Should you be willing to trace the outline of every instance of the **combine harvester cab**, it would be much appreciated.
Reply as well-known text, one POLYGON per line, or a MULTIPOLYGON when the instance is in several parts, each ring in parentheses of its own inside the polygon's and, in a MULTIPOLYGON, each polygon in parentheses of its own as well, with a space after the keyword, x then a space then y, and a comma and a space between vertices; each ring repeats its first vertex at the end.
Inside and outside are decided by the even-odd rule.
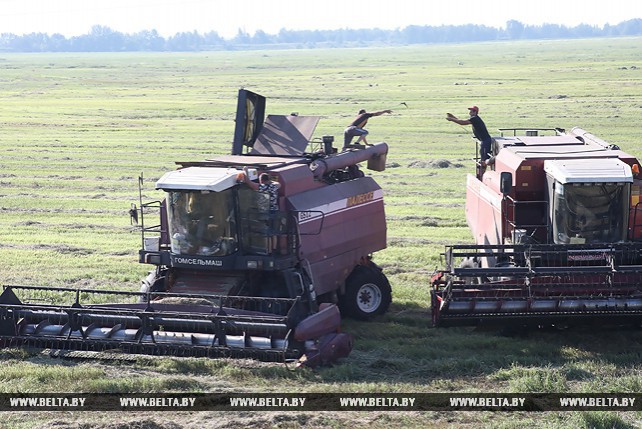
POLYGON ((639 160, 579 128, 569 131, 557 129, 502 129, 501 136, 494 139, 494 163, 484 171, 479 165, 477 175, 467 175, 466 218, 477 244, 446 246, 445 269, 436 272, 432 279, 431 303, 433 322, 436 326, 467 325, 499 325, 505 327, 584 324, 591 322, 622 324, 642 324, 642 211, 639 206, 640 187, 639 160))
MULTIPOLYGON (((6 286, 0 300, 0 339, 5 346, 24 345, 66 350, 116 350, 120 352, 185 356, 254 358, 269 361, 297 360, 308 367, 331 362, 350 353, 353 337, 339 331, 341 314, 367 320, 386 311, 391 301, 391 288, 382 270, 373 263, 371 254, 386 247, 386 227, 382 190, 372 178, 364 175, 357 163, 367 162, 370 169, 383 171, 388 148, 385 143, 339 151, 332 147, 333 138, 325 136, 318 150, 306 151, 319 118, 294 115, 265 115, 265 98, 249 91, 239 90, 235 136, 231 155, 193 162, 178 162, 179 168, 160 177, 155 188, 166 193, 161 201, 142 203, 142 178, 140 207, 132 206, 131 214, 143 233, 139 261, 154 267, 142 283, 141 292, 134 293, 6 286), (255 190, 243 182, 244 170, 252 180, 265 173, 281 185, 273 201, 268 193, 255 190), (57 292, 72 300, 68 305, 27 304, 21 295, 34 292, 51 294, 57 292), (93 295, 116 294, 121 303, 87 305, 80 300, 93 295)), ((92 300, 109 303, 105 296, 92 300)))

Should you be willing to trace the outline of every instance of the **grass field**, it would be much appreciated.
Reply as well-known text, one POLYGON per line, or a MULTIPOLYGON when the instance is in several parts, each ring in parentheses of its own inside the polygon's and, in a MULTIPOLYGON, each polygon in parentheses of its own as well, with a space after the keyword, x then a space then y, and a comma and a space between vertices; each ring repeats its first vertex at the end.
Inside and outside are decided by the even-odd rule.
MULTIPOLYGON (((527 337, 512 338, 466 328, 432 329, 429 310, 429 276, 439 266, 444 244, 471 241, 463 214, 465 175, 473 170, 474 147, 469 130, 444 120, 446 112, 465 117, 469 105, 476 104, 490 131, 504 127, 579 127, 642 157, 642 135, 638 120, 642 110, 641 38, 514 42, 334 50, 179 53, 67 54, 0 54, 0 246, 3 262, 2 283, 135 290, 148 268, 136 263, 140 237, 130 226, 127 210, 138 198, 138 175, 146 177, 145 199, 159 198, 152 184, 177 161, 196 160, 230 152, 238 87, 245 87, 268 97, 268 113, 323 116, 314 136, 329 134, 338 137, 359 109, 394 109, 394 113, 370 120, 370 142, 385 141, 390 145, 387 171, 372 174, 385 190, 389 247, 375 256, 393 285, 393 304, 388 314, 371 323, 346 321, 343 328, 356 336, 356 349, 341 365, 310 371, 251 362, 157 359, 129 364, 63 361, 10 349, 1 352, 0 385, 1 392, 451 392, 642 392, 642 330, 575 330, 563 332, 533 332, 527 337)), ((641 428, 642 415, 635 413, 594 412, 538 413, 293 413, 112 414, 108 413, 5 413, 0 427, 15 428, 49 427, 62 428, 332 427, 522 428, 641 428)))

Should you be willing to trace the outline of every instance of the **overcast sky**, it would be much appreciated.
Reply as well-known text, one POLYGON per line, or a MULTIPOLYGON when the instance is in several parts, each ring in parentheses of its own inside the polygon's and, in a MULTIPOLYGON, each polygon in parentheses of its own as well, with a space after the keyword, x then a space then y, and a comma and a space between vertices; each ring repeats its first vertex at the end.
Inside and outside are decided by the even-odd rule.
POLYGON ((411 25, 446 25, 477 24, 504 28, 506 21, 514 19, 526 24, 552 23, 573 26, 583 23, 593 25, 615 24, 632 18, 642 18, 642 0, 450 0, 175 0, 0 0, 0 33, 24 34, 38 32, 51 34, 59 33, 68 37, 88 33, 93 25, 101 25, 125 33, 156 29, 163 36, 171 36, 178 32, 191 31, 202 33, 213 31, 226 38, 234 37, 240 29, 252 35, 258 29, 274 35, 281 29, 296 30, 309 29, 374 28, 390 29, 401 28, 411 25))

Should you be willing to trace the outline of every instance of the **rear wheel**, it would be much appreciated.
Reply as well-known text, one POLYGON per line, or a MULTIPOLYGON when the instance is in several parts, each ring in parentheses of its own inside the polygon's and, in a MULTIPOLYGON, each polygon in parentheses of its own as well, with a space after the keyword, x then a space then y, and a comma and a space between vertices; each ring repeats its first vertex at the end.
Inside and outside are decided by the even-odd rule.
POLYGON ((391 287, 385 275, 379 269, 370 267, 358 266, 350 275, 346 280, 346 293, 341 297, 340 304, 343 315, 361 320, 366 320, 386 312, 391 302, 391 287))

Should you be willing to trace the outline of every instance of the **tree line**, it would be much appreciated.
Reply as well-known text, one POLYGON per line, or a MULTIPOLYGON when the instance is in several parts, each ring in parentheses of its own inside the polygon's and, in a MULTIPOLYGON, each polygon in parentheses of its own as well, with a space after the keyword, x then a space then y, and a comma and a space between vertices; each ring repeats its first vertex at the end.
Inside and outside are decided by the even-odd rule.
POLYGON ((583 24, 572 27, 557 24, 527 25, 515 20, 508 21, 505 28, 488 27, 484 25, 410 26, 395 30, 371 29, 305 30, 292 30, 282 29, 276 34, 268 34, 260 29, 252 35, 240 29, 232 39, 225 39, 215 31, 202 34, 195 32, 183 32, 164 38, 155 30, 147 30, 135 33, 122 33, 105 26, 94 26, 88 34, 68 38, 60 34, 33 33, 22 35, 7 33, 0 34, 0 50, 7 52, 115 52, 138 51, 194 51, 290 48, 347 47, 354 46, 476 42, 481 41, 533 39, 555 39, 633 36, 642 35, 642 19, 631 19, 615 25, 593 26, 583 24))

